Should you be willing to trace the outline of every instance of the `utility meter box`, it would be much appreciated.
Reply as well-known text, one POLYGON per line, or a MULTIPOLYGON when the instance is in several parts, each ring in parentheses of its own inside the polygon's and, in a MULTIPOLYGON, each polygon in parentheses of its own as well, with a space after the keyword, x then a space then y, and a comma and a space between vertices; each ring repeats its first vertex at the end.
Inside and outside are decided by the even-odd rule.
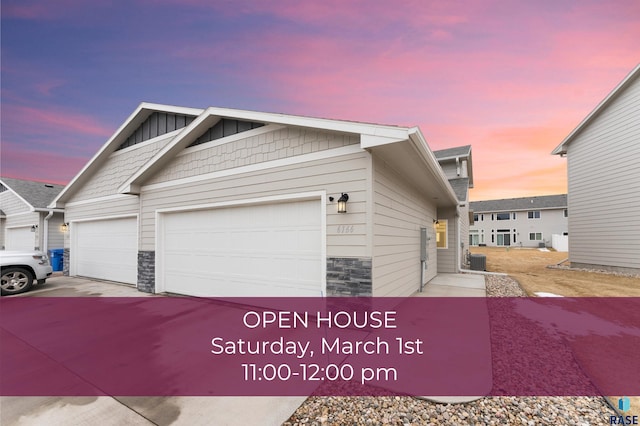
POLYGON ((428 243, 429 239, 427 233, 427 228, 421 228, 420 231, 420 260, 424 262, 428 261, 428 243))

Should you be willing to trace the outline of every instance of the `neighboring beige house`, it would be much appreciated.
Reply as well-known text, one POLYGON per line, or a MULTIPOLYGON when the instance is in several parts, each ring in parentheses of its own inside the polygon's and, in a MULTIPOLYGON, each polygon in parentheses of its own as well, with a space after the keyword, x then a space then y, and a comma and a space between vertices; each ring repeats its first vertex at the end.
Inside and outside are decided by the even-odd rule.
POLYGON ((640 269, 640 179, 640 64, 561 142, 552 153, 567 157, 568 174, 569 240, 569 262, 576 267, 594 267, 638 273, 640 269))
POLYGON ((559 195, 537 196, 494 200, 477 201, 469 203, 473 214, 473 223, 469 231, 469 245, 474 246, 500 246, 531 247, 553 247, 554 235, 565 238, 555 238, 557 249, 561 251, 566 251, 564 241, 568 233, 568 221, 567 194, 559 195))
POLYGON ((63 248, 63 239, 64 235, 61 228, 63 221, 63 210, 46 207, 62 190, 64 186, 40 182, 1 177, 0 182, 0 248, 8 250, 39 250, 46 251, 52 249, 63 248))
POLYGON ((219 108, 197 109, 142 103, 50 205, 54 208, 65 208, 65 219, 70 229, 65 242, 65 273, 135 284, 140 291, 176 293, 199 296, 307 296, 330 295, 401 296, 413 294, 440 271, 455 271, 460 268, 454 256, 440 255, 460 245, 457 225, 460 201, 419 129, 219 108), (446 236, 446 246, 438 250, 435 222, 449 224, 441 233, 446 236), (339 212, 341 201, 346 199, 346 213, 339 212))

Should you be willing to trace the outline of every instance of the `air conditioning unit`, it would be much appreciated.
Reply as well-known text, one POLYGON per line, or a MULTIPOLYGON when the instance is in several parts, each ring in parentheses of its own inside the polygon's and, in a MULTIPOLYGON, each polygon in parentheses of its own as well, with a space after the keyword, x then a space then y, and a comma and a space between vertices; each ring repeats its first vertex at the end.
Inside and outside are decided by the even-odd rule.
POLYGON ((482 271, 486 271, 486 256, 482 254, 471 254, 469 255, 470 263, 470 268, 471 270, 482 271))

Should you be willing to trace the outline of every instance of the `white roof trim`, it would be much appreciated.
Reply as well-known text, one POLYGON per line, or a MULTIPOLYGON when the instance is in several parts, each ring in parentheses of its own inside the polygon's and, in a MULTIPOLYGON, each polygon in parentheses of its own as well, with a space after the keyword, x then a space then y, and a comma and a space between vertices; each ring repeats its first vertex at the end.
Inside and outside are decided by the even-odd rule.
POLYGON ((109 139, 81 170, 65 187, 47 207, 52 208, 63 207, 64 204, 59 204, 59 200, 64 200, 72 191, 83 175, 90 172, 98 161, 104 157, 110 155, 113 150, 116 143, 120 144, 119 137, 131 127, 133 122, 136 127, 140 123, 135 123, 136 119, 145 112, 163 112, 199 116, 203 110, 201 109, 142 102, 109 139))
POLYGON ((457 155, 445 157, 436 157, 438 161, 454 160, 457 159, 468 158, 471 156, 471 152, 468 152, 468 153, 457 155))
POLYGON ((33 210, 36 212, 45 212, 60 213, 64 213, 64 209, 52 208, 37 208, 33 210))
POLYGON ((457 196, 443 170, 433 152, 429 147, 424 136, 418 127, 414 127, 409 130, 409 140, 413 142, 427 164, 435 173, 440 180, 440 182, 446 189, 447 193, 456 206, 459 202, 457 196))
POLYGON ((189 125, 185 127, 171 140, 118 188, 120 194, 138 194, 147 176, 178 152, 182 150, 199 131, 209 127, 221 118, 226 118, 316 129, 360 135, 360 149, 405 142, 411 143, 419 153, 425 165, 432 171, 439 183, 445 190, 447 196, 454 204, 458 203, 456 195, 438 161, 418 128, 411 128, 318 118, 213 107, 204 110, 146 103, 141 103, 98 152, 51 203, 48 208, 61 208, 77 186, 82 185, 88 177, 119 145, 124 137, 152 113, 157 111, 193 115, 197 116, 189 125))
POLYGON ((407 128, 393 126, 327 119, 310 117, 281 114, 242 110, 216 107, 211 107, 206 110, 204 114, 223 117, 288 125, 329 130, 340 132, 366 134, 395 138, 401 137, 406 134, 407 128))
POLYGON ((640 63, 598 104, 569 135, 552 151, 551 155, 565 154, 566 152, 567 145, 572 142, 575 137, 599 115, 632 81, 640 75, 640 63))
POLYGON ((382 145, 399 142, 406 141, 408 138, 408 131, 405 136, 400 138, 394 137, 379 136, 375 135, 363 134, 361 136, 361 143, 360 141, 361 148, 366 149, 371 148, 382 145))

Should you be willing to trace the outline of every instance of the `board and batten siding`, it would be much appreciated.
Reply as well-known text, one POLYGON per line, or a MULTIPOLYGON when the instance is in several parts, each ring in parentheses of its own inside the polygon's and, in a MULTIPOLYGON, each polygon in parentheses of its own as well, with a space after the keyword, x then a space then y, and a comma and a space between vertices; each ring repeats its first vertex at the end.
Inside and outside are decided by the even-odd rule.
POLYGON ((568 172, 569 240, 569 259, 572 264, 600 265, 612 267, 640 269, 640 182, 640 78, 636 78, 634 82, 623 91, 567 145, 568 172))
POLYGON ((373 160, 373 270, 372 274, 373 284, 373 296, 408 296, 419 290, 421 270, 420 251, 420 228, 427 228, 427 234, 430 239, 428 249, 428 260, 424 278, 425 283, 437 275, 436 262, 437 258, 433 225, 436 209, 433 205, 382 160, 374 155, 373 160))
POLYGON ((175 137, 178 132, 172 132, 133 146, 113 152, 106 161, 91 177, 73 196, 67 203, 71 203, 78 201, 94 199, 117 194, 118 188, 155 154, 175 137))
POLYGON ((326 218, 327 229, 326 234, 327 256, 342 257, 371 257, 371 251, 367 236, 366 218, 370 169, 370 156, 365 150, 355 153, 312 161, 308 161, 243 173, 233 174, 217 177, 180 180, 166 184, 141 186, 141 243, 140 250, 152 251, 156 249, 156 211, 171 208, 185 208, 222 203, 242 202, 247 200, 323 191, 327 193, 326 218), (338 214, 336 201, 342 192, 349 193, 348 214, 338 214), (328 201, 329 196, 336 198, 333 202, 328 201), (348 232, 344 234, 345 224, 348 232))

